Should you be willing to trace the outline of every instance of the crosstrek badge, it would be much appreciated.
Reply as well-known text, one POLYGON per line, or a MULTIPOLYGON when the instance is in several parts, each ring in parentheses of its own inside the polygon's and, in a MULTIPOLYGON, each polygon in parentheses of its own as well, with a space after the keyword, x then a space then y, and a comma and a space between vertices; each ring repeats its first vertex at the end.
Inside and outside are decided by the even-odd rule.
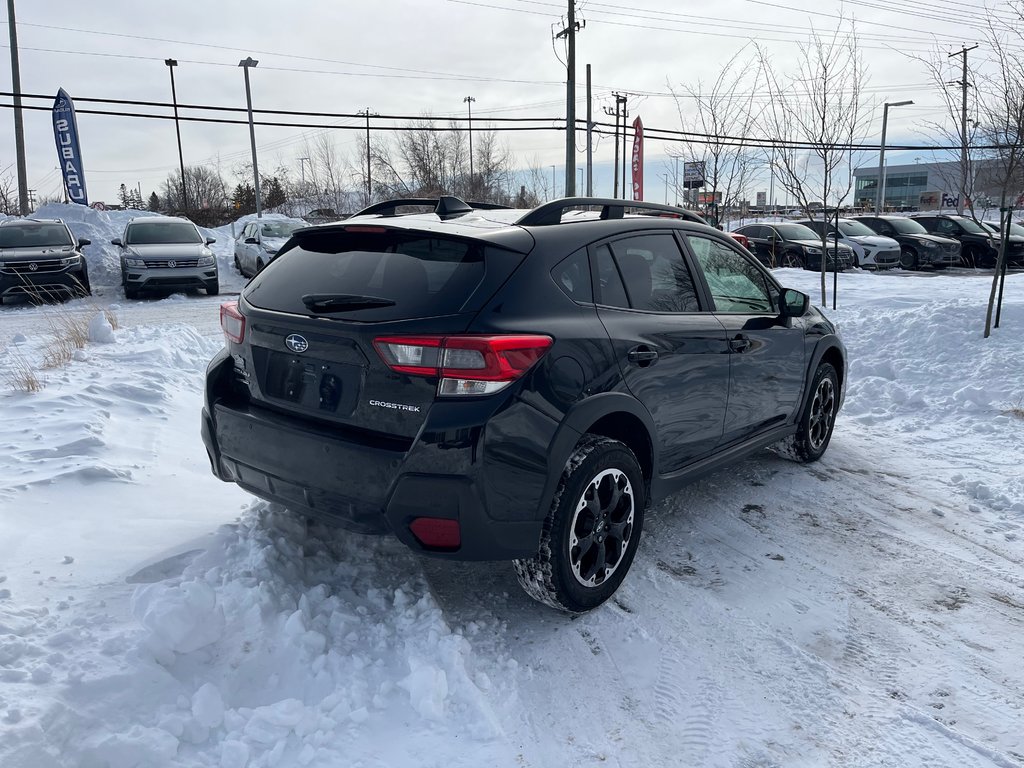
POLYGON ((420 412, 420 407, 403 404, 399 404, 376 400, 370 400, 369 405, 371 406, 411 412, 420 412))

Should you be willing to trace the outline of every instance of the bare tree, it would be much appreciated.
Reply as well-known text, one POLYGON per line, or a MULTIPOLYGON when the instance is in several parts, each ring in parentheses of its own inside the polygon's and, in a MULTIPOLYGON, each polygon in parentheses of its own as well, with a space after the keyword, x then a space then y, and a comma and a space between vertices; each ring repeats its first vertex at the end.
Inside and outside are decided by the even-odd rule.
POLYGON ((669 153, 687 162, 703 163, 706 186, 711 188, 713 201, 721 196, 725 221, 746 196, 755 171, 763 162, 761 156, 746 144, 745 139, 753 133, 758 117, 753 105, 762 79, 757 55, 740 58, 748 51, 745 47, 735 54, 720 71, 717 78, 709 86, 698 80, 695 85, 681 84, 678 91, 669 85, 674 97, 682 129, 694 135, 692 139, 683 142, 679 151, 669 153))
POLYGON ((181 171, 176 170, 169 174, 163 185, 160 197, 169 211, 181 211, 193 216, 199 211, 209 210, 220 211, 224 209, 229 198, 228 189, 225 181, 215 167, 207 166, 185 166, 185 184, 188 206, 182 199, 181 171))
POLYGON ((9 215, 20 215, 21 211, 17 183, 12 175, 10 166, 0 170, 0 214, 9 215))
MULTIPOLYGON (((784 79, 776 74, 766 54, 762 50, 760 57, 770 100, 764 115, 772 139, 779 142, 770 155, 773 168, 786 191, 794 197, 808 218, 821 217, 829 204, 839 205, 850 193, 852 182, 850 147, 868 124, 868 113, 862 100, 866 73, 859 49, 855 25, 840 20, 835 30, 825 36, 813 28, 808 42, 800 45, 797 72, 784 79)), ((821 228, 821 303, 826 304, 826 278, 828 249, 827 228, 821 228)))
POLYGON ((1024 55, 1021 51, 1024 44, 1024 0, 1014 0, 1009 6, 1016 18, 1013 22, 994 14, 989 15, 986 36, 992 55, 992 67, 977 78, 978 124, 985 152, 984 162, 989 183, 999 191, 1002 237, 986 313, 984 337, 989 338, 993 325, 993 311, 995 307, 995 327, 998 327, 1008 246, 1009 226, 1013 209, 1024 192, 1024 55))

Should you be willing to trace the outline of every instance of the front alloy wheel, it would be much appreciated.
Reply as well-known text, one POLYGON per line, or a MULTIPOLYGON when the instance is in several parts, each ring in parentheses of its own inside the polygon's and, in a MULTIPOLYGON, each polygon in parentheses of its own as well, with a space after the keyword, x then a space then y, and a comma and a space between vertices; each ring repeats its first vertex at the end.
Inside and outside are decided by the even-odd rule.
POLYGON ((610 597, 622 582, 635 556, 642 527, 646 496, 644 477, 633 452, 623 442, 595 435, 585 435, 568 459, 542 530, 538 554, 513 562, 521 587, 534 599, 561 610, 578 614, 594 608, 610 597))
POLYGON ((811 450, 817 452, 823 451, 825 444, 830 436, 833 428, 836 412, 836 395, 835 386, 832 378, 826 376, 821 378, 815 391, 810 406, 810 415, 808 425, 808 440, 811 450))

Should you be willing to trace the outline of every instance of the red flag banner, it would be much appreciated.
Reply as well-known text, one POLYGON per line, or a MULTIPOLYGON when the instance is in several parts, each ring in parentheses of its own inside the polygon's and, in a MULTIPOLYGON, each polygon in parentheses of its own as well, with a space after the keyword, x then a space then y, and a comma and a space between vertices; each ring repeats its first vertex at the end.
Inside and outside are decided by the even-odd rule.
POLYGON ((634 135, 634 140, 632 158, 632 185, 633 195, 632 199, 636 201, 643 201, 643 171, 644 159, 643 136, 643 125, 640 117, 638 116, 633 123, 634 135))

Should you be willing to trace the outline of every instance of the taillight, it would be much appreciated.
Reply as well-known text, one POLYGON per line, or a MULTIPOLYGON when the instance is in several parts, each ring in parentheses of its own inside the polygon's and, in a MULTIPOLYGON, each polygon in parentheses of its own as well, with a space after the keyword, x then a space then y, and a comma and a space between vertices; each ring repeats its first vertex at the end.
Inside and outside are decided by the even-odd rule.
POLYGON ((394 371, 418 376, 439 377, 438 394, 442 396, 485 395, 500 391, 526 373, 546 352, 554 341, 550 337, 539 335, 498 335, 494 336, 421 336, 381 337, 374 340, 374 345, 384 362, 394 371))
POLYGON ((229 342, 242 343, 245 333, 246 322, 244 316, 238 311, 238 301, 224 302, 220 308, 220 322, 224 335, 229 342))
POLYGON ((458 520, 424 517, 420 517, 412 521, 409 527, 414 536, 427 548, 441 550, 457 550, 461 544, 461 537, 460 526, 458 520))

